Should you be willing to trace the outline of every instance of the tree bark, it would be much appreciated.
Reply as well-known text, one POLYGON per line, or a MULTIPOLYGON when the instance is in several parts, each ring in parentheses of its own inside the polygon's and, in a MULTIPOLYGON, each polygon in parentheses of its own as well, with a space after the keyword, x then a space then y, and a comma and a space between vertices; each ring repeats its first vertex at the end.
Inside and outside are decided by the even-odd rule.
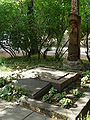
POLYGON ((48 48, 47 47, 43 54, 43 58, 46 59, 46 55, 47 55, 48 48))
POLYGON ((89 51, 88 40, 89 31, 88 28, 88 17, 86 13, 86 32, 87 30, 86 37, 86 41, 87 53, 86 51, 87 55, 87 58, 90 63, 89 51))
POLYGON ((78 15, 79 13, 79 0, 72 0, 71 3, 72 9, 71 7, 71 12, 78 15))

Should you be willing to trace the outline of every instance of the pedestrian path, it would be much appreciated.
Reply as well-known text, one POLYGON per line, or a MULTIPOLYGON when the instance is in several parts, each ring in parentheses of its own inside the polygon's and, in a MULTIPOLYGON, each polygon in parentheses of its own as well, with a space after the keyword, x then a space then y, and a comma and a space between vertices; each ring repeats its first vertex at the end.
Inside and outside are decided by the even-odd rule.
POLYGON ((0 120, 53 120, 53 119, 46 116, 47 115, 37 113, 30 110, 22 107, 15 103, 7 102, 3 100, 0 99, 0 120))

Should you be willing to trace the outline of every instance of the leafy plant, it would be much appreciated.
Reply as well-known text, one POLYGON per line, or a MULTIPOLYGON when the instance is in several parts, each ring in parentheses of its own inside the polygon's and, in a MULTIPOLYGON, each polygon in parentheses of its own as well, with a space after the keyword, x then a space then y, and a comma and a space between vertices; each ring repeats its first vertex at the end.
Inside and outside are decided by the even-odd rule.
POLYGON ((82 78, 81 81, 82 82, 87 82, 88 81, 88 77, 86 76, 82 78))
POLYGON ((51 97, 47 94, 45 94, 42 99, 43 102, 45 102, 49 100, 50 98, 51 97))
POLYGON ((85 81, 81 81, 81 87, 86 88, 87 86, 85 81))
POLYGON ((19 87, 15 85, 12 85, 11 83, 4 86, 4 87, 0 89, 0 98, 4 99, 8 101, 14 101, 19 98, 23 95, 26 95, 26 90, 23 88, 19 87))
POLYGON ((59 101, 63 107, 69 108, 72 102, 69 98, 63 98, 59 101))
POLYGON ((66 93, 67 92, 63 92, 61 93, 57 93, 54 95, 56 100, 57 101, 58 101, 63 98, 65 97, 66 93))
POLYGON ((82 78, 81 81, 81 87, 87 87, 86 83, 87 83, 89 79, 88 76, 86 76, 82 78))
POLYGON ((18 79, 12 75, 7 76, 5 79, 8 80, 13 80, 18 79))
POLYGON ((5 83, 5 78, 4 80, 2 76, 0 79, 0 87, 2 87, 5 83))
POLYGON ((82 94, 79 89, 73 89, 69 92, 71 93, 75 96, 77 97, 81 97, 82 95, 82 94))
POLYGON ((2 77, 0 79, 0 87, 2 87, 6 84, 13 82, 18 79, 17 76, 17 74, 16 76, 14 75, 8 75, 10 76, 2 77))
POLYGON ((9 93, 10 93, 11 89, 11 86, 9 85, 7 85, 3 87, 0 92, 0 97, 3 97, 9 93))
POLYGON ((88 70, 84 72, 83 73, 84 78, 86 75, 90 81, 90 71, 88 70))
POLYGON ((53 96, 55 94, 56 90, 56 89, 53 88, 55 87, 51 87, 51 89, 49 91, 49 96, 53 96))

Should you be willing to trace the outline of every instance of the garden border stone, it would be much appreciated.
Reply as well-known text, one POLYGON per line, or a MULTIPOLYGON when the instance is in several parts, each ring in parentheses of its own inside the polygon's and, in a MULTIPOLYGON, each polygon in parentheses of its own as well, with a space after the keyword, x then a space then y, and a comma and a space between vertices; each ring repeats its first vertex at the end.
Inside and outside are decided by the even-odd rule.
POLYGON ((34 111, 43 113, 49 116, 49 117, 53 117, 57 118, 61 120, 67 120, 65 119, 74 120, 78 120, 76 119, 80 118, 81 112, 83 116, 85 114, 86 114, 89 109, 90 112, 90 108, 87 107, 90 106, 90 88, 88 88, 87 92, 84 92, 84 96, 77 100, 75 104, 77 104, 77 106, 78 107, 74 108, 67 109, 53 105, 46 103, 44 103, 40 101, 34 100, 36 99, 32 99, 25 97, 21 97, 19 100, 20 105, 24 107, 28 108, 34 111))

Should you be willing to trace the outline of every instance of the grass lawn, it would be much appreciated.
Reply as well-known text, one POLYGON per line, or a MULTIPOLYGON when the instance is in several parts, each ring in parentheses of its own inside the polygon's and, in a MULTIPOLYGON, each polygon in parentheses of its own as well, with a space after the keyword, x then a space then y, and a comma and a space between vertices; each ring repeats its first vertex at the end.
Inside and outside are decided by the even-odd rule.
POLYGON ((52 56, 47 57, 47 59, 43 59, 42 56, 39 62, 36 55, 35 55, 30 58, 23 56, 25 57, 21 57, 9 58, 4 58, 0 57, 0 71, 13 71, 19 69, 28 69, 39 66, 43 66, 52 67, 58 69, 59 67, 60 61, 58 61, 52 56))
MULTIPOLYGON (((42 66, 49 67, 62 70, 67 71, 74 71, 72 69, 64 68, 59 68, 60 65, 62 65, 62 61, 57 61, 54 56, 47 56, 47 58, 45 59, 43 59, 42 55, 41 58, 38 62, 38 58, 37 55, 34 55, 30 58, 29 58, 25 56, 12 58, 6 58, 0 57, 0 71, 13 71, 19 69, 29 69, 35 67, 41 66, 44 67, 42 66)), ((86 66, 89 68, 90 68, 90 62, 84 60, 83 62, 85 65, 86 66)), ((79 70, 80 69, 77 69, 77 73, 79 70)))
POLYGON ((87 118, 87 120, 90 120, 90 115, 88 115, 87 118))

